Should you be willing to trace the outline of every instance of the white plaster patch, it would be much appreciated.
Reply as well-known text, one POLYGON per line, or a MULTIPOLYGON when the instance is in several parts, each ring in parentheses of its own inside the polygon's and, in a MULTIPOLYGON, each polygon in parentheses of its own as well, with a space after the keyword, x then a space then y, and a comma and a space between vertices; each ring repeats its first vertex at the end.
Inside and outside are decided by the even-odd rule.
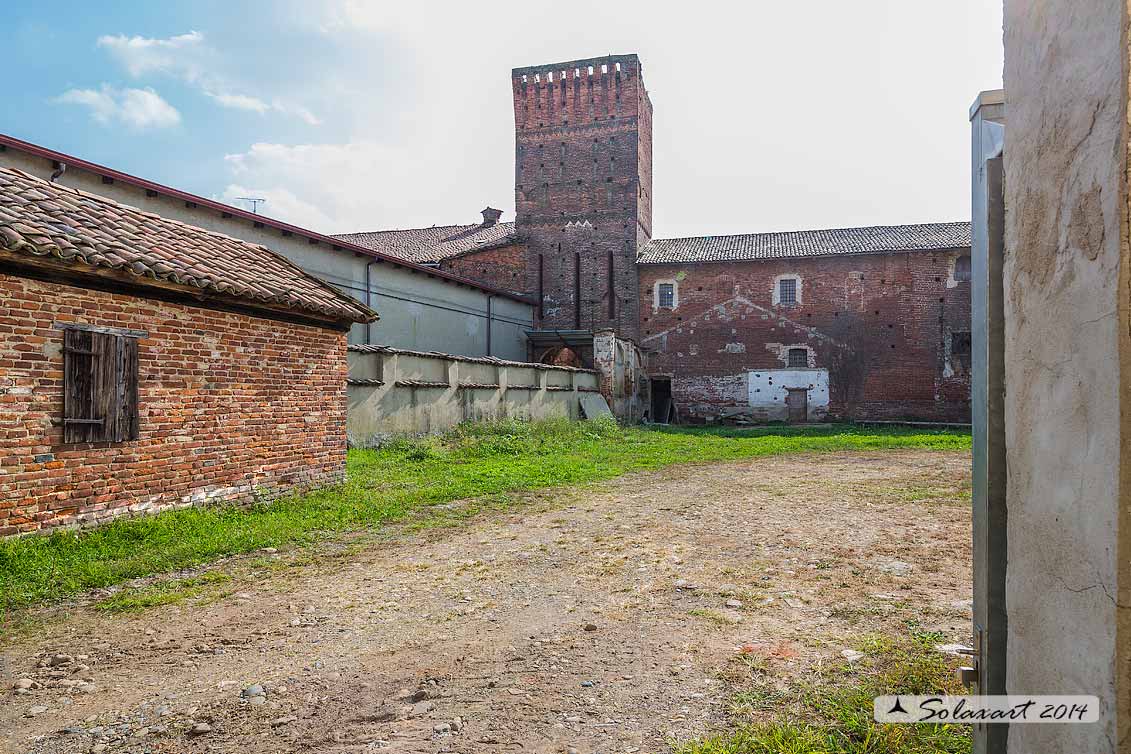
POLYGON ((789 417, 786 399, 789 389, 806 389, 808 394, 808 421, 822 420, 827 414, 829 401, 829 375, 827 369, 776 369, 770 370, 752 371, 748 373, 748 399, 753 415, 766 420, 785 420, 789 417))

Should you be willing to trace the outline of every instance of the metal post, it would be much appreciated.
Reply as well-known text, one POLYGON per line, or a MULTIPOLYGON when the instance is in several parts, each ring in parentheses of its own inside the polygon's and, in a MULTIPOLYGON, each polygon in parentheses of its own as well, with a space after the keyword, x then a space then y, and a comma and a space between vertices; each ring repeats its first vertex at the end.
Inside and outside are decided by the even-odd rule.
MULTIPOLYGON (((972 413, 973 435, 972 480, 974 575, 973 627, 975 659, 966 676, 974 680, 977 694, 1005 694, 1007 653, 1006 570, 1007 566, 1006 445, 1004 414, 1004 315, 1003 282, 1004 242, 1004 200, 1002 188, 1005 106, 1002 91, 983 92, 971 108, 972 140, 972 239, 971 267, 972 413)), ((1009 730, 1006 724, 979 724, 974 729, 974 751, 978 754, 1004 754, 1009 730)))

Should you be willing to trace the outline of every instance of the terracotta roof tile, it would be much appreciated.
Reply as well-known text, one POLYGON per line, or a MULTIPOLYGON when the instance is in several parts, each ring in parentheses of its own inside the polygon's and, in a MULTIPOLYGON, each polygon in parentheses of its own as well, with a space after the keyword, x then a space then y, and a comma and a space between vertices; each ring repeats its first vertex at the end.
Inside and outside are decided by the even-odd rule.
POLYGON ((491 248, 516 242, 515 225, 512 221, 485 226, 481 224, 437 226, 427 228, 350 233, 334 235, 336 238, 365 247, 384 254, 419 264, 433 264, 445 259, 473 251, 491 248))
POLYGON ((637 261, 642 264, 672 264, 752 260, 962 248, 971 246, 971 225, 968 221, 909 225, 863 227, 669 239, 653 239, 639 250, 637 261))
POLYGON ((0 246, 14 252, 127 271, 137 276, 219 293, 249 302, 312 312, 337 319, 358 322, 370 321, 377 316, 366 307, 310 275, 268 248, 137 209, 110 199, 47 181, 15 169, 0 167, 0 246))

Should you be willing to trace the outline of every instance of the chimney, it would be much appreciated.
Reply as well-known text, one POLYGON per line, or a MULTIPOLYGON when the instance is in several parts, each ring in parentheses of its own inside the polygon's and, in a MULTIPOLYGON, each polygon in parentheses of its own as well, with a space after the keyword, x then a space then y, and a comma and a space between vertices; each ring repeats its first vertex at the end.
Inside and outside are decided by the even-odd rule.
POLYGON ((480 226, 485 228, 493 226, 497 224, 502 214, 502 210, 495 209, 488 206, 482 212, 483 220, 480 226))

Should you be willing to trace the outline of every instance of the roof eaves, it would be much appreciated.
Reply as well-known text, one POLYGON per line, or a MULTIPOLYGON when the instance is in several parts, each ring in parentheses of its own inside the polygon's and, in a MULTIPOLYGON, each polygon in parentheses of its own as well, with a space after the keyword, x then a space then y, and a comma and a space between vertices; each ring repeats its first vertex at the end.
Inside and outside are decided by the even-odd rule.
POLYGON ((424 272, 437 279, 526 303, 531 303, 529 299, 503 290, 484 285, 473 280, 384 254, 362 246, 244 210, 145 179, 24 141, 4 134, 0 134, 0 146, 13 148, 31 154, 56 161, 131 185, 191 203, 307 238, 313 242, 322 243, 379 259, 385 262, 417 272, 424 272))
POLYGON ((747 262, 756 263, 798 259, 805 259, 835 257, 852 257, 866 255, 881 255, 905 253, 930 252, 958 250, 969 248, 968 246, 942 245, 935 247, 881 249, 801 253, 785 255, 765 256, 698 258, 680 258, 649 259, 646 254, 641 254, 635 262, 639 265, 674 265, 728 263, 740 263, 747 262))
MULTIPOLYGON (((217 282, 210 277, 189 280, 173 272, 163 273, 156 267, 138 260, 113 262, 109 260, 93 262, 81 250, 85 245, 75 246, 69 254, 47 235, 42 235, 43 242, 34 243, 13 227, 0 234, 0 249, 22 253, 35 257, 50 257, 65 263, 77 262, 139 278, 178 286, 199 295, 242 299, 250 306, 278 307, 320 315, 334 320, 364 323, 379 320, 379 315, 371 309, 302 269, 282 255, 265 246, 143 210, 133 208, 111 199, 75 187, 50 183, 53 190, 74 195, 110 207, 124 207, 143 216, 158 218, 164 223, 185 229, 193 234, 232 241, 271 255, 298 277, 304 278, 337 301, 338 307, 313 304, 295 296, 291 291, 281 292, 265 290, 257 294, 254 285, 239 293, 233 293, 230 283, 217 282)), ((44 179, 14 168, 1 168, 35 183, 47 183, 44 179)), ((105 253, 94 250, 97 255, 105 257, 105 253)))

